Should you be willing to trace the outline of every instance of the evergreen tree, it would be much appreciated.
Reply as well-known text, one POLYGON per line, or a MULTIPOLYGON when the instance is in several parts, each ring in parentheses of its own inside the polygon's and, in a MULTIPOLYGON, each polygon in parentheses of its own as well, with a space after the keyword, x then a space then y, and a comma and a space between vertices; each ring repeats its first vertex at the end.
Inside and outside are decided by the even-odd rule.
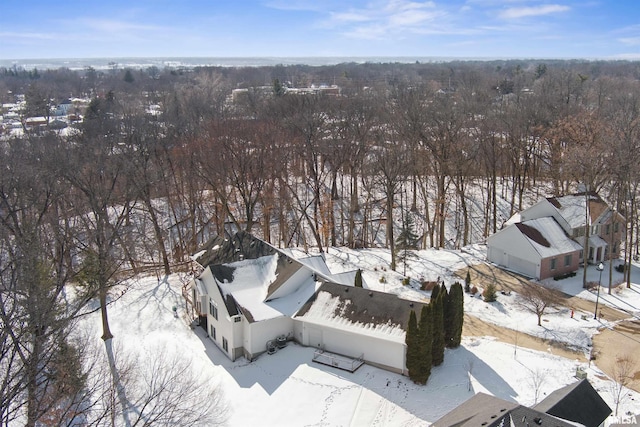
POLYGON ((406 332, 405 342, 407 347, 406 352, 406 366, 409 378, 415 382, 420 378, 419 373, 419 332, 417 322, 416 314, 414 310, 411 310, 410 316, 406 332))
POLYGON ((452 334, 451 323, 453 315, 450 304, 450 295, 446 287, 442 284, 440 295, 443 299, 443 330, 445 346, 447 346, 451 338, 452 334))
POLYGON ((403 216, 403 221, 402 228, 396 240, 396 248, 398 251, 399 260, 402 261, 404 270, 403 275, 406 275, 406 264, 408 259, 413 256, 412 250, 416 250, 418 247, 418 242, 419 238, 414 229, 414 223, 412 217, 407 214, 403 216))
POLYGON ((485 302, 492 302, 496 301, 497 297, 497 292, 496 287, 493 283, 489 283, 485 289, 483 293, 483 297, 485 302))
POLYGON ((469 293, 471 288, 471 279, 469 270, 468 269, 465 279, 465 289, 464 287, 465 292, 469 293))
POLYGON ((434 366, 439 366, 444 360, 444 353, 445 345, 443 325, 443 294, 441 293, 434 299, 432 298, 429 304, 432 308, 433 322, 432 357, 432 362, 434 366))
POLYGON ((424 305, 421 311, 419 326, 419 364, 418 368, 419 374, 416 382, 420 384, 426 384, 430 376, 432 364, 432 331, 433 321, 431 307, 428 305, 424 305))
POLYGON ((356 273, 354 285, 356 287, 362 288, 363 286, 362 274, 362 270, 360 269, 358 269, 356 273))
POLYGON ((432 288, 430 300, 433 301, 437 298, 440 291, 440 287, 439 282, 438 285, 437 283, 433 289, 432 288))
POLYGON ((449 348, 455 348, 460 345, 462 333, 464 317, 464 296, 462 286, 458 281, 451 286, 449 294, 449 303, 451 315, 450 324, 450 338, 446 343, 449 348))

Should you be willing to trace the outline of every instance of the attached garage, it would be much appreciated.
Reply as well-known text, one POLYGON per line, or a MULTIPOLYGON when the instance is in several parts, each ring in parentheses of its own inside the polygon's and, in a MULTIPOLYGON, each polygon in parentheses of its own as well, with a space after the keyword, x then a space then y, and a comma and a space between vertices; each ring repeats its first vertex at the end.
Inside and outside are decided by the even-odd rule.
POLYGON ((324 283, 313 298, 297 314, 294 319, 294 336, 301 344, 322 349, 334 353, 355 358, 362 358, 366 363, 399 373, 405 373, 405 360, 406 356, 405 331, 411 310, 419 314, 423 304, 401 299, 395 295, 331 283, 324 283))

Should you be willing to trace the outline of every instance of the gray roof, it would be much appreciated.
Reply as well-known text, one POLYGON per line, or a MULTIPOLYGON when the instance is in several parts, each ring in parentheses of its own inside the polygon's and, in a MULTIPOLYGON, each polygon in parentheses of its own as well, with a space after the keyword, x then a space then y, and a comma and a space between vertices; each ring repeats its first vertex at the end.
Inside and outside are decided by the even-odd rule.
POLYGON ((199 264, 204 267, 229 263, 243 259, 255 259, 275 253, 276 249, 271 245, 260 239, 256 238, 247 232, 241 231, 231 237, 217 236, 209 240, 203 247, 203 252, 195 259, 199 264))
POLYGON ((435 422, 431 427, 451 427, 476 426, 493 426, 494 422, 502 420, 509 411, 519 406, 517 403, 509 402, 493 396, 482 393, 478 393, 435 422))
POLYGON ((449 413, 435 422, 431 427, 502 427, 506 426, 513 427, 576 427, 576 424, 569 421, 563 420, 535 409, 524 406, 482 393, 478 393, 449 413))
POLYGON ((604 401, 598 393, 591 385, 586 378, 580 381, 564 387, 553 392, 533 408, 537 410, 542 411, 560 418, 576 422, 584 425, 587 427, 597 427, 611 414, 612 410, 604 401))
POLYGON ((313 296, 297 313, 295 317, 303 317, 311 307, 319 293, 326 292, 340 299, 342 307, 348 305, 350 310, 341 310, 340 317, 355 323, 370 324, 392 324, 397 325, 406 330, 411 310, 415 310, 419 319, 421 308, 427 304, 419 302, 402 299, 396 295, 352 286, 348 286, 329 282, 324 282, 313 296))

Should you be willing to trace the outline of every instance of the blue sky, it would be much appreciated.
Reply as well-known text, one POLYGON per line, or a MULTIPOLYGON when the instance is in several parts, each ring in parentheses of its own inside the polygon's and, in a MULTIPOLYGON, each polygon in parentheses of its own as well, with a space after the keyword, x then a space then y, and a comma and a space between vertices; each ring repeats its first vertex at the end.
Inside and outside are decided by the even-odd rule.
POLYGON ((636 0, 435 0, 431 1, 411 0, 146 0, 56 1, 24 0, 4 2, 0 16, 0 59, 112 57, 304 57, 331 56, 358 57, 383 56, 485 58, 581 58, 640 59, 640 2, 636 0))

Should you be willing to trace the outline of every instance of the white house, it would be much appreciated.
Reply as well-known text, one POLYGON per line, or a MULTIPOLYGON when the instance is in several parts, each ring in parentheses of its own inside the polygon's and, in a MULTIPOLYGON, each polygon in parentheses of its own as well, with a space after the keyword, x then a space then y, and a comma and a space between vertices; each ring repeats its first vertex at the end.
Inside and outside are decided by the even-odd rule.
POLYGON ((316 347, 328 352, 360 359, 371 364, 401 373, 405 373, 405 331, 411 309, 419 311, 423 304, 401 299, 395 295, 372 291, 354 286, 356 271, 332 275, 322 256, 310 256, 298 259, 246 233, 239 233, 230 239, 216 238, 209 242, 204 250, 192 257, 199 268, 192 280, 185 285, 184 294, 188 307, 217 346, 232 360, 242 356, 250 360, 269 350, 271 345, 293 340, 303 345, 316 347))
POLYGON ((589 248, 586 259, 587 263, 598 263, 604 260, 618 257, 625 221, 621 215, 613 210, 595 193, 581 193, 562 197, 546 198, 511 218, 501 230, 487 238, 487 259, 491 262, 530 277, 538 279, 560 276, 577 270, 584 261, 585 246, 589 248), (589 238, 585 239, 588 227, 589 238))

